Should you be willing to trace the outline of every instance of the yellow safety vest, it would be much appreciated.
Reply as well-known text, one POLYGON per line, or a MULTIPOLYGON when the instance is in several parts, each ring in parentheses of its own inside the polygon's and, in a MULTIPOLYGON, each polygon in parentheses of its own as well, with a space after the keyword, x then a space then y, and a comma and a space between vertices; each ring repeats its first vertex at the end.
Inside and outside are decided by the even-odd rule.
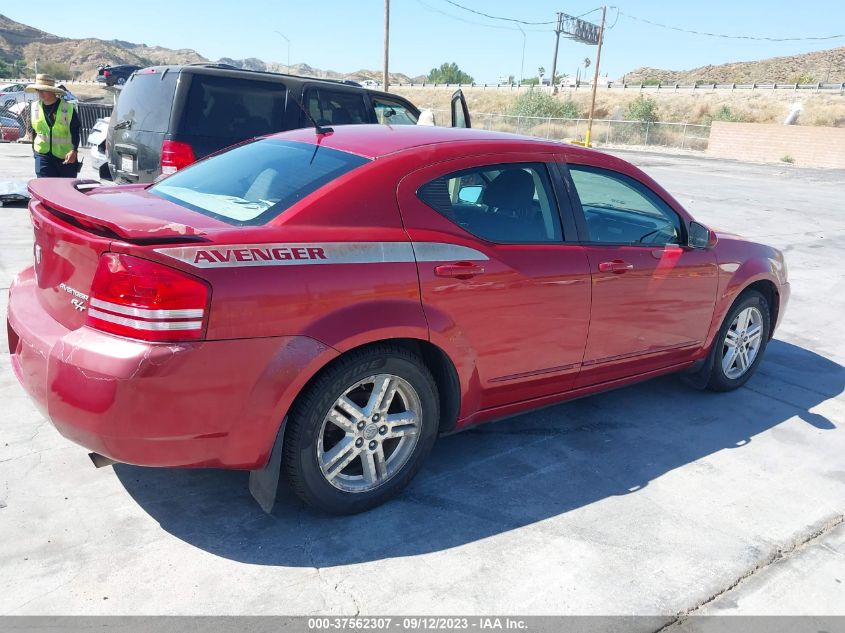
POLYGON ((31 117, 32 127, 35 134, 33 145, 35 152, 41 154, 51 154, 62 159, 73 149, 70 123, 74 109, 74 105, 60 99, 53 127, 50 127, 44 114, 43 105, 40 101, 33 102, 31 109, 31 117))

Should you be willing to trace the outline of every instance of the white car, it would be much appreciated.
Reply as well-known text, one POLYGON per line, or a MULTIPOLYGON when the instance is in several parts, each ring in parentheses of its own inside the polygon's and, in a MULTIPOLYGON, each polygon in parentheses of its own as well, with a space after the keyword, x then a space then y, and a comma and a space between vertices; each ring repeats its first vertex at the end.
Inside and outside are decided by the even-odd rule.
POLYGON ((7 109, 18 103, 23 103, 33 101, 37 99, 37 93, 25 93, 25 89, 28 84, 26 83, 0 84, 0 109, 7 109))
POLYGON ((104 180, 112 180, 112 178, 108 164, 108 157, 106 151, 106 140, 110 117, 98 119, 88 135, 87 143, 89 147, 89 154, 91 158, 91 164, 99 173, 100 178, 104 180))

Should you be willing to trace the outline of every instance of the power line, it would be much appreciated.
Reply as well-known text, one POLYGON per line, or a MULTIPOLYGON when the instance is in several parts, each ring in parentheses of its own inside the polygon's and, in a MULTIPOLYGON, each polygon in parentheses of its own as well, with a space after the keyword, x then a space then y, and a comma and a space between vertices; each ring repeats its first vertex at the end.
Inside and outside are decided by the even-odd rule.
POLYGON ((451 0, 443 0, 447 3, 464 10, 487 18, 517 23, 525 25, 550 25, 555 24, 555 21, 549 21, 537 22, 527 21, 511 18, 491 15, 486 13, 469 8, 451 0))
MULTIPOLYGON (((463 23, 486 28, 490 28, 500 30, 505 30, 515 32, 519 32, 522 27, 516 26, 510 26, 487 24, 480 22, 466 19, 446 12, 433 6, 422 0, 416 0, 418 4, 429 10, 463 23)), ((521 29, 525 32, 550 32, 546 29, 521 29)))
POLYGON ((637 21, 670 30, 697 35, 727 39, 735 39, 761 41, 781 42, 792 41, 810 41, 827 40, 845 38, 845 34, 841 34, 828 36, 806 37, 791 37, 783 38, 720 34, 693 30, 663 24, 621 12, 617 7, 618 14, 637 21))

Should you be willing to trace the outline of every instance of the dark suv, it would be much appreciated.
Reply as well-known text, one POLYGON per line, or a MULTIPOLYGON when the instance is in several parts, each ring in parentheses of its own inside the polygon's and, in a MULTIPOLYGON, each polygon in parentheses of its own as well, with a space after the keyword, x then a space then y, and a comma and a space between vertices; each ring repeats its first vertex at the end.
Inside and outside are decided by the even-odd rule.
MULTIPOLYGON (((151 182, 161 174, 170 174, 214 152, 249 138, 275 132, 315 125, 366 124, 371 123, 416 124, 421 111, 406 99, 392 94, 366 89, 351 83, 237 69, 213 64, 151 67, 136 72, 124 86, 111 117, 107 138, 107 151, 110 170, 116 182, 151 182)), ((465 113, 465 103, 460 95, 461 114, 465 113)))

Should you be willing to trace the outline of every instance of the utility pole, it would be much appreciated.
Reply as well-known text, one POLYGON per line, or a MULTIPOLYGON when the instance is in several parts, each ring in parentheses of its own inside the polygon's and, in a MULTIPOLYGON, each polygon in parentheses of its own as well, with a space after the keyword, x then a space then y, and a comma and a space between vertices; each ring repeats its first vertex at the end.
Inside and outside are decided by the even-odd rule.
POLYGON ((389 88, 388 59, 389 49, 389 20, 390 0, 385 0, 384 27, 384 62, 383 77, 384 91, 387 92, 389 88))
POLYGON ((554 90, 555 76, 560 34, 562 30, 562 18, 563 14, 561 12, 557 12, 557 18, 555 32, 556 36, 554 50, 553 61, 551 69, 550 87, 552 87, 552 93, 554 90))
POLYGON ((584 143, 586 147, 590 147, 591 139, 591 129, 593 120, 600 63, 601 50, 603 41, 603 35, 605 23, 606 5, 602 9, 602 17, 597 46, 597 52, 592 90, 592 97, 587 130, 584 143))

